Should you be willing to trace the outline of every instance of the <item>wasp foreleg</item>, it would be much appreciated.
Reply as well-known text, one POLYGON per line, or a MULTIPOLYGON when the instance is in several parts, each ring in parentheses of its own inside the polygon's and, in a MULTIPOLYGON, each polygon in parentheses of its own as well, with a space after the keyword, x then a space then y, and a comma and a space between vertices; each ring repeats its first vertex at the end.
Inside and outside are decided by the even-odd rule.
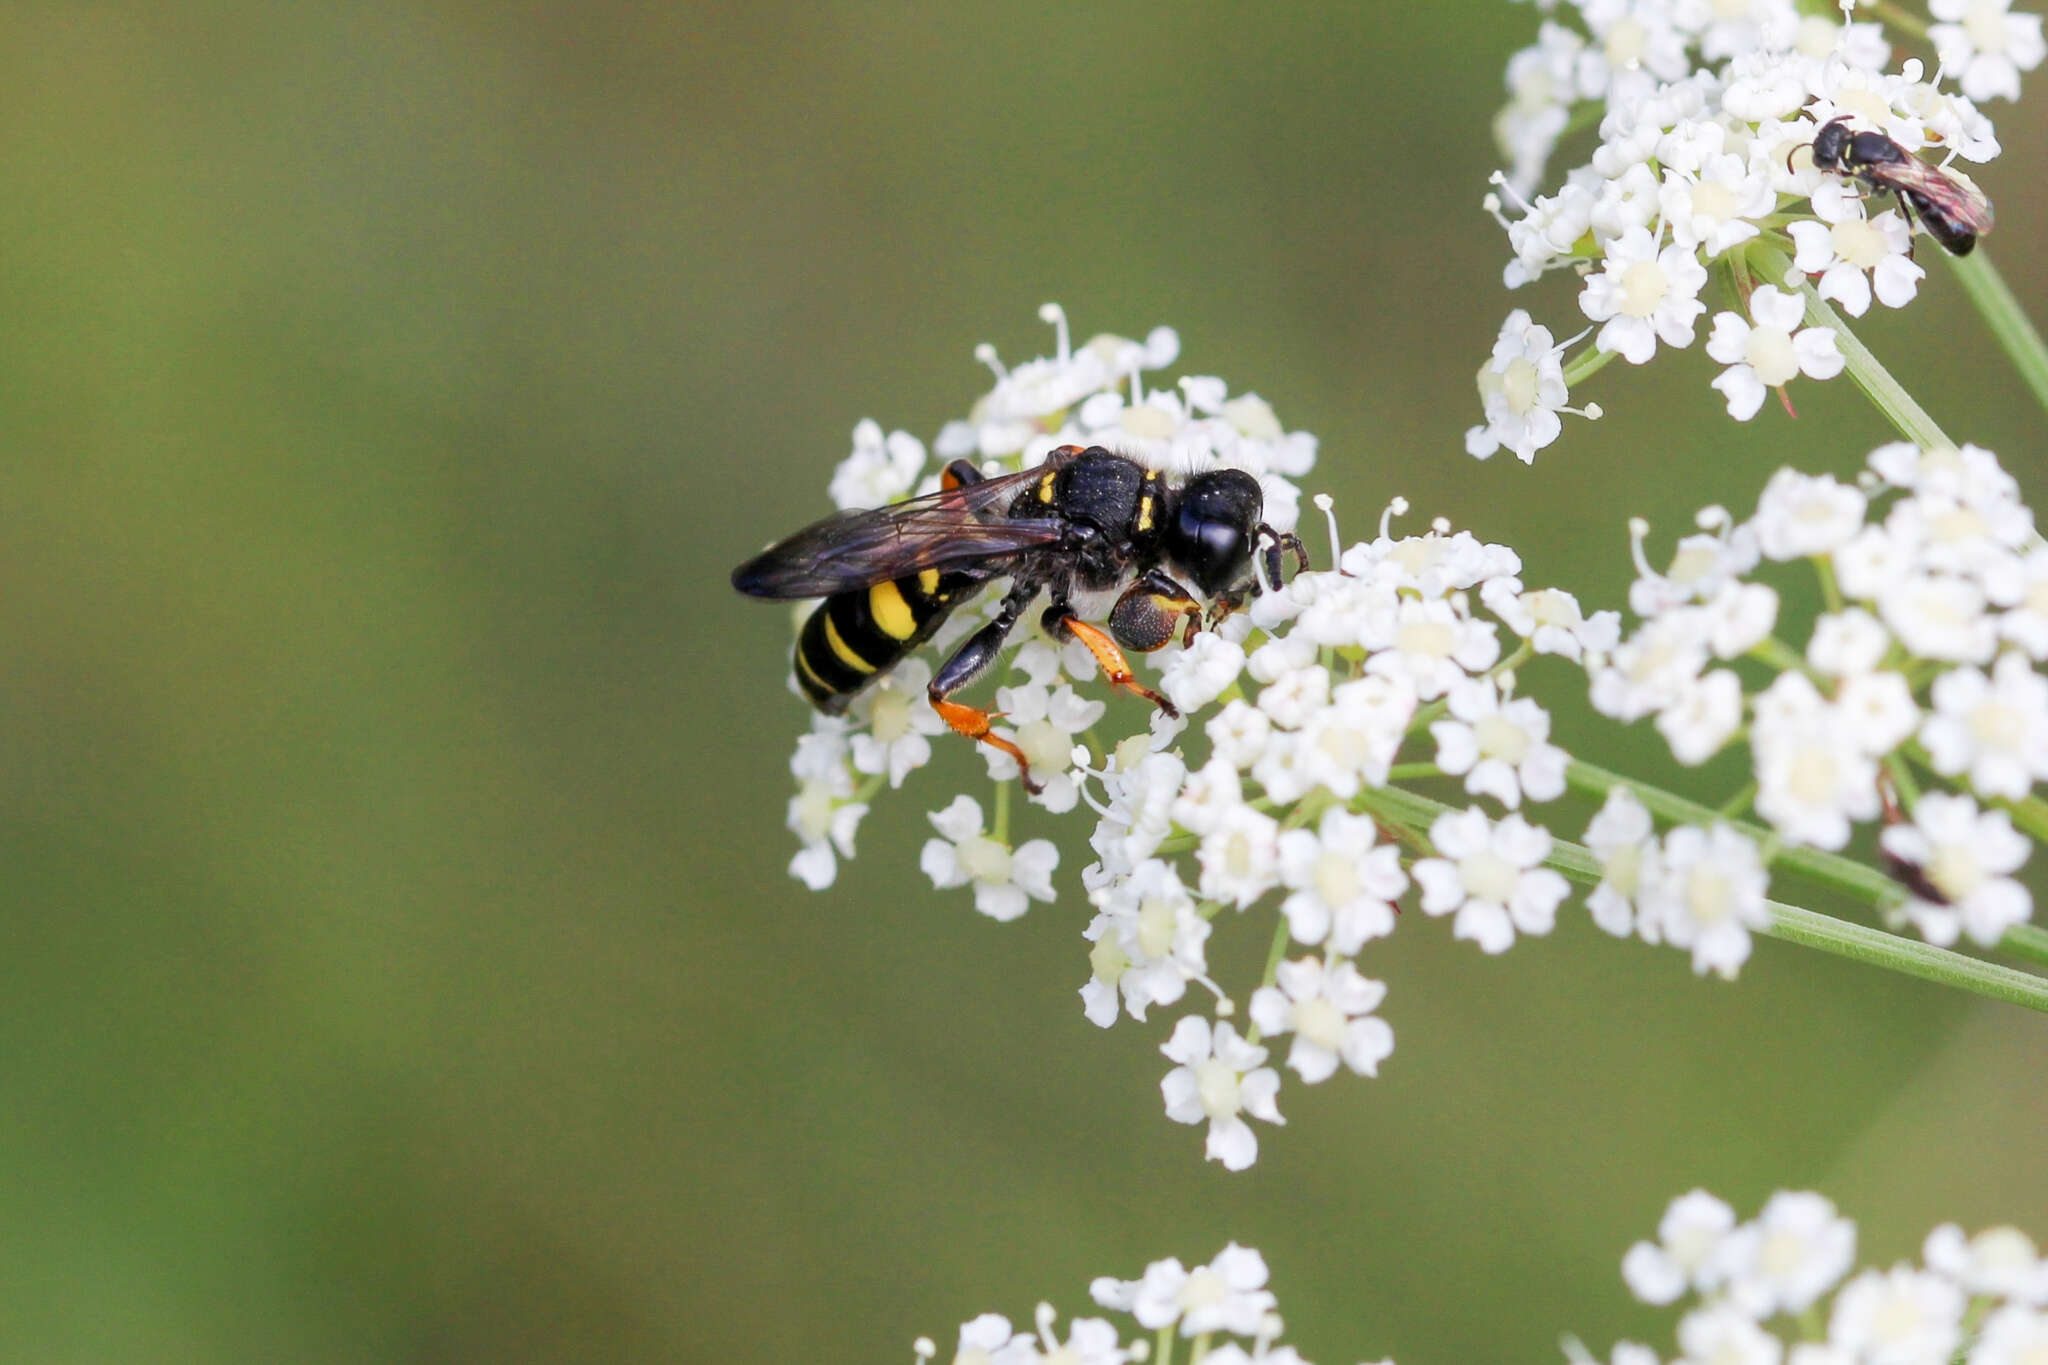
POLYGON ((1078 638, 1087 647, 1110 684, 1151 701, 1170 717, 1178 718, 1180 712, 1167 698, 1139 682, 1117 644, 1101 629, 1074 616, 1066 607, 1057 604, 1047 610, 1041 622, 1049 634, 1062 641, 1078 638))

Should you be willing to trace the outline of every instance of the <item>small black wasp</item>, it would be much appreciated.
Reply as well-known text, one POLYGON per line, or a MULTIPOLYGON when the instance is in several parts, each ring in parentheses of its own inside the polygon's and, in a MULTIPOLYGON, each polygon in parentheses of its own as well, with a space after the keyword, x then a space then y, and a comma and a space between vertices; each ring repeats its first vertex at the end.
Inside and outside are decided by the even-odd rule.
POLYGON ((1910 227, 1916 213, 1930 235, 1950 253, 1960 256, 1970 253, 1978 237, 1989 232, 1994 224, 1991 203, 1974 185, 1955 174, 1927 164, 1881 132, 1849 130, 1847 117, 1838 117, 1821 126, 1810 145, 1816 167, 1855 179, 1872 190, 1893 192, 1910 227))
POLYGON ((825 598, 800 631, 793 662, 799 687, 819 710, 834 715, 932 635, 949 614, 997 577, 1011 580, 994 618, 968 638, 937 671, 928 688, 929 703, 954 731, 1014 756, 1027 789, 1038 789, 1017 746, 990 731, 991 713, 948 700, 990 668, 1015 625, 1041 590, 1049 597, 1040 624, 1056 640, 1081 639, 1111 683, 1176 714, 1169 700, 1137 681, 1121 649, 1145 653, 1167 644, 1184 621, 1188 641, 1203 623, 1205 597, 1211 625, 1260 589, 1252 560, 1262 552, 1267 583, 1279 583, 1285 550, 1307 566, 1301 540, 1264 524, 1261 485, 1246 471, 1222 468, 1179 479, 1103 448, 1067 445, 1033 468, 989 478, 964 459, 947 465, 939 491, 883 507, 843 512, 795 533, 734 569, 731 582, 742 594, 771 599, 825 598), (1102 630, 1076 614, 1076 597, 1119 591, 1102 630))

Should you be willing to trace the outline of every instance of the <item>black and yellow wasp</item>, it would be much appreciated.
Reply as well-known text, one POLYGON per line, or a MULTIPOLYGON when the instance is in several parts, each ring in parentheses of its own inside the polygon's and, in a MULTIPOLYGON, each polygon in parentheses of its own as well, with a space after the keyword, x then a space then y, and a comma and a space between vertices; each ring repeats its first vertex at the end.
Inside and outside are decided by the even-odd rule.
POLYGON ((1112 683, 1174 714, 1170 701, 1136 680, 1122 651, 1148 652, 1165 645, 1184 622, 1188 641, 1202 625, 1206 600, 1211 624, 1260 589, 1252 559, 1263 549, 1267 583, 1279 583, 1285 550, 1306 566, 1301 541, 1264 524, 1260 483, 1244 470, 1218 469, 1178 478, 1101 447, 1067 445, 1033 468, 989 478, 964 459, 952 461, 934 493, 874 509, 843 512, 795 533, 734 569, 731 582, 742 594, 771 599, 825 598, 804 623, 795 650, 796 682, 818 710, 835 715, 936 631, 949 614, 999 577, 1010 580, 996 613, 941 665, 927 689, 931 705, 953 730, 1014 756, 1026 787, 1037 789, 1021 751, 990 729, 991 713, 948 699, 987 672, 1016 623, 1042 591, 1048 599, 1040 624, 1057 641, 1081 639, 1112 683), (1076 603, 1116 592, 1103 629, 1081 618, 1076 603))

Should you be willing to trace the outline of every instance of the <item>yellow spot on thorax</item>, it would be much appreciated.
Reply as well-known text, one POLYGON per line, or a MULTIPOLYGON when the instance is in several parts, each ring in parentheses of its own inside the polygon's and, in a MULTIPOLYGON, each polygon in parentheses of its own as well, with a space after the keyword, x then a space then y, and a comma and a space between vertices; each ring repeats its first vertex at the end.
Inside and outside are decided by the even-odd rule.
POLYGON ((927 568, 919 572, 918 577, 919 588, 927 598, 935 598, 941 575, 939 569, 927 568))

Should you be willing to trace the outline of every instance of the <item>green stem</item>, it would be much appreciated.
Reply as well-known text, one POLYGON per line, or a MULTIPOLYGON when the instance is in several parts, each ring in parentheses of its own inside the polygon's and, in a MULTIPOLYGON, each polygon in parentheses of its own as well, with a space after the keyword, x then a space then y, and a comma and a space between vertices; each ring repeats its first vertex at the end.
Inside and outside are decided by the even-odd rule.
MULTIPOLYGON (((2048 979, 1778 901, 1766 900, 1769 922, 1763 934, 1855 961, 2048 1013, 2048 979)), ((1420 824, 1454 808, 1399 789, 1381 788, 1362 793, 1358 802, 1370 810, 1408 824, 1420 824)), ((1555 840, 1547 864, 1584 885, 1597 885, 1604 875, 1600 860, 1589 848, 1571 841, 1555 840)), ((1715 813, 1661 792, 1659 806, 1688 808, 1713 822, 1715 813)), ((1870 873, 1891 899, 1896 899, 1896 888, 1883 874, 1870 873)), ((1781 861, 1787 865, 1807 850, 1786 849, 1781 861)), ((1629 783, 1640 798, 1652 789, 1629 783)), ((1574 760, 1572 768, 1600 772, 1574 760)), ((1866 871, 1847 859, 1835 860, 1866 871)))
POLYGON ((1819 294, 1806 275, 1792 270, 1790 259, 1778 248, 1759 245, 1749 253, 1760 275, 1783 288, 1795 288, 1804 297, 1808 322, 1833 329, 1850 376, 1902 436, 1927 449, 1953 449, 1955 444, 1892 376, 1819 294))
MULTIPOLYGON (((1670 822, 1709 826, 1723 822, 1761 844, 1770 833, 1758 825, 1724 818, 1719 812, 1664 790, 1575 759, 1568 763, 1566 777, 1570 787, 1590 795, 1604 796, 1616 786, 1627 787, 1648 810, 1670 822)), ((1887 874, 1849 858, 1802 846, 1789 846, 1780 850, 1773 867, 1793 872, 1816 884, 1880 908, 1899 903, 1902 892, 1887 874)))
POLYGON ((1974 306, 2024 382, 2044 409, 2048 409, 2048 346, 1981 247, 1968 256, 1954 256, 1943 253, 1974 306))
MULTIPOLYGON (((1792 872, 1807 880, 1882 909, 1901 903, 1901 890, 1887 873, 1839 855, 1801 846, 1779 848, 1772 867, 1792 872)), ((1742 821, 1727 819, 1718 812, 1660 789, 1575 759, 1567 764, 1567 782, 1575 791, 1603 797, 1616 786, 1627 787, 1651 813, 1672 822, 1710 826, 1719 820, 1761 843, 1770 832, 1742 821)), ((1997 949, 2023 960, 2048 965, 2048 930, 2028 923, 2006 931, 1997 949)), ((2026 814, 2048 816, 2048 806, 2031 797, 2027 802, 2005 807, 2015 815, 2015 824, 2042 838, 2019 819, 2022 806, 2033 807, 2026 814)))
MULTIPOLYGON (((1291 940, 1290 924, 1285 915, 1276 916, 1277 922, 1261 978, 1261 987, 1272 987, 1277 979, 1277 969, 1291 940)), ((1246 1041, 1256 1046, 1262 1041, 1262 1033, 1256 1024, 1252 1024, 1244 1034, 1246 1041)))
POLYGON ((2012 801, 2001 798, 1995 799, 1993 803, 2008 812, 2015 826, 2022 830, 2038 841, 2048 840, 2048 803, 2044 803, 2040 798, 2030 796, 2018 801, 2012 801))
POLYGON ((1867 6, 1870 14, 1878 20, 1901 30, 1912 36, 1924 40, 1928 38, 1928 28, 1925 20, 1889 0, 1875 0, 1867 6))
POLYGON ((1404 764, 1395 764, 1388 770, 1388 781, 1404 781, 1445 776, 1443 770, 1433 762, 1413 762, 1404 764))
POLYGON ((1815 566, 1824 605, 1829 613, 1840 613, 1844 608, 1845 603, 1834 572, 1831 558, 1825 554, 1812 556, 1809 561, 1815 566))
POLYGON ((2025 924, 2009 929, 1998 947, 2012 955, 2044 965, 2048 965, 2048 930, 2032 924, 2025 924))
POLYGON ((1563 379, 1568 389, 1572 388, 1590 378, 1612 361, 1617 353, 1600 351, 1594 346, 1590 346, 1566 363, 1563 373, 1563 379))

